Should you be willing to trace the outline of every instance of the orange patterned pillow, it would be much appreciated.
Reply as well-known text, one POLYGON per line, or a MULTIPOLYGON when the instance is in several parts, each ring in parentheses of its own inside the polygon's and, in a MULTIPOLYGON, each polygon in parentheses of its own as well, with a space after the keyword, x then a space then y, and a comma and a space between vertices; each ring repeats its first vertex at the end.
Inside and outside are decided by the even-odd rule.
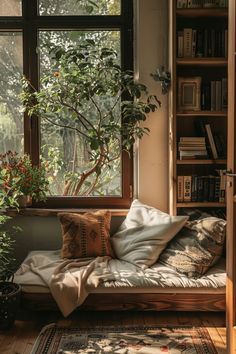
POLYGON ((61 252, 61 256, 64 258, 81 258, 85 257, 108 256, 113 256, 112 249, 110 243, 110 233, 109 235, 111 216, 111 212, 107 210, 101 210, 96 212, 89 212, 84 214, 64 213, 58 213, 59 221, 60 219, 63 235, 63 244, 61 252))

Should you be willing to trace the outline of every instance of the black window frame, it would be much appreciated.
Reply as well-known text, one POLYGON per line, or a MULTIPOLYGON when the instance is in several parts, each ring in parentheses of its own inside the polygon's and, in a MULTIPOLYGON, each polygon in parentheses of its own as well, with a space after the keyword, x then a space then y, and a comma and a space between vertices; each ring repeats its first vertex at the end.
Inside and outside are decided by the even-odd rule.
MULTIPOLYGON (((121 11, 120 15, 93 15, 71 16, 64 15, 60 16, 43 16, 38 14, 38 0, 22 0, 22 16, 0 16, 0 31, 18 31, 22 32, 23 38, 23 73, 31 82, 37 90, 39 87, 39 57, 37 52, 38 42, 38 34, 40 30, 116 30, 120 32, 121 44, 121 65, 122 69, 133 70, 133 0, 121 0, 121 11)), ((133 181, 133 164, 132 153, 122 152, 122 195, 117 197, 115 196, 91 197, 76 196, 49 196, 45 203, 34 204, 34 206, 50 208, 129 208, 132 199, 133 181)), ((29 119, 25 113, 24 120, 24 151, 30 155, 34 164, 39 164, 40 144, 40 125, 39 118, 29 119)))

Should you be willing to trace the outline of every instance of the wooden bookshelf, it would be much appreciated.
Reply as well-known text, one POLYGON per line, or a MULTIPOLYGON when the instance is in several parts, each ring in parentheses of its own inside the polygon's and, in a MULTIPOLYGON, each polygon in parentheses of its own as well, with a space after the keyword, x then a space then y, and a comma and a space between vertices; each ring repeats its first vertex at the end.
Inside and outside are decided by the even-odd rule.
POLYGON ((178 116, 185 117, 198 117, 206 116, 219 117, 223 117, 227 118, 227 111, 187 111, 183 112, 177 112, 176 114, 177 118, 178 116))
POLYGON ((227 161, 224 159, 212 160, 214 159, 205 159, 207 160, 201 159, 190 159, 188 160, 176 160, 176 164, 179 165, 210 165, 208 164, 217 165, 226 165, 227 161))
MULTIPOLYGON (((169 124, 170 148, 170 213, 175 214, 181 214, 183 208, 225 208, 224 189, 218 200, 218 193, 208 198, 215 201, 202 202, 200 197, 195 201, 178 202, 177 197, 179 176, 190 176, 194 180, 196 175, 199 180, 206 178, 210 186, 212 175, 216 189, 220 180, 222 188, 227 161, 226 155, 227 151, 227 106, 224 99, 227 95, 227 80, 228 60, 227 56, 228 34, 228 8, 190 8, 176 9, 176 0, 170 0, 170 17, 171 37, 170 64, 172 76, 171 107, 169 124), (185 104, 183 95, 187 95, 181 87, 182 81, 186 81, 186 87, 190 78, 197 83, 192 85, 192 94, 195 99, 191 99, 193 109, 189 108, 187 100, 185 104), (205 137, 204 143, 196 142, 192 150, 192 141, 188 146, 187 137, 205 137), (199 125, 206 129, 210 125, 212 136, 210 144, 211 135, 199 129, 199 125), (215 153, 212 145, 212 138, 217 151, 215 153), (204 149, 204 157, 200 158, 200 152, 204 149), (186 158, 188 150, 193 157, 186 158), (201 80, 200 89, 197 80, 200 76, 201 80), (179 143, 185 138, 185 146, 179 143), (190 32, 190 41, 186 35, 188 31, 190 32), (185 51, 190 47, 190 54, 185 51), (200 100, 200 104, 196 105, 195 102, 200 100), (218 89, 214 89, 214 85, 218 85, 218 89), (210 39, 214 38, 213 45, 210 39)), ((206 190, 207 182, 204 187, 206 190)))
POLYGON ((206 208, 225 207, 226 205, 225 203, 215 202, 183 202, 181 203, 177 203, 177 207, 180 208, 202 208, 202 207, 206 208))
POLYGON ((178 58, 176 61, 176 65, 182 66, 181 65, 187 66, 185 65, 196 66, 214 66, 218 67, 223 66, 227 66, 227 59, 223 58, 178 58))
POLYGON ((181 9, 176 9, 176 15, 177 17, 192 18, 201 18, 205 17, 210 18, 227 18, 228 16, 228 9, 222 8, 200 8, 192 9, 185 8, 181 9))

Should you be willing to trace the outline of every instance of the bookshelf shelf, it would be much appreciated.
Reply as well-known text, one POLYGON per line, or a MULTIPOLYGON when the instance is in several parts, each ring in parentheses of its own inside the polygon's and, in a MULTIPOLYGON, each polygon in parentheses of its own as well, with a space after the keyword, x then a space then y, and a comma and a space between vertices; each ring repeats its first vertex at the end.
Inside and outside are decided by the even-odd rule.
POLYGON ((225 207, 226 205, 225 203, 215 202, 184 202, 180 203, 177 203, 177 207, 180 208, 189 208, 198 207, 196 208, 202 207, 206 208, 217 207, 225 207))
POLYGON ((195 66, 208 66, 212 67, 215 66, 219 67, 223 66, 227 66, 227 59, 225 58, 205 58, 201 57, 203 58, 179 58, 176 60, 176 64, 180 66, 190 66, 188 65, 195 66))
POLYGON ((228 17, 228 9, 224 8, 198 8, 194 9, 177 9, 176 12, 176 16, 179 17, 192 17, 196 18, 197 17, 207 17, 212 18, 217 17, 221 17, 225 18, 228 17))
MULTIPOLYGON (((228 61, 227 57, 228 49, 228 8, 177 8, 177 0, 170 0, 170 15, 172 32, 171 39, 172 43, 171 64, 170 62, 173 81, 171 97, 173 103, 169 123, 171 140, 170 149, 170 190, 174 192, 170 197, 171 214, 177 215, 180 208, 226 208, 226 181, 225 172, 227 164, 227 119, 228 115, 227 102, 227 87, 228 61)), ((188 1, 186 6, 196 5, 197 2, 188 1)))
POLYGON ((205 116, 220 117, 227 117, 227 111, 187 111, 183 112, 177 111, 176 116, 179 117, 197 117, 197 116, 201 117, 205 116))
POLYGON ((225 165, 227 161, 223 159, 216 160, 210 159, 193 159, 189 160, 177 160, 176 163, 178 165, 210 165, 208 164, 217 165, 225 165))

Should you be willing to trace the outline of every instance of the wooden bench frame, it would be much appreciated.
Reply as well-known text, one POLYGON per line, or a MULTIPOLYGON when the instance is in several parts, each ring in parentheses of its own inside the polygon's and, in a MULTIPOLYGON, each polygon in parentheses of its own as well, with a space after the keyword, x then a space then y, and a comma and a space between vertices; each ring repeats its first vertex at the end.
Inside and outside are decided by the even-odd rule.
MULTIPOLYGON (((165 293, 159 294, 155 293, 137 294, 132 293, 106 294, 90 294, 82 305, 78 308, 79 310, 112 311, 134 310, 139 311, 225 311, 226 307, 225 294, 201 294, 203 293, 182 294, 172 292, 174 293, 165 293)), ((28 293, 22 292, 22 305, 32 310, 58 310, 56 303, 51 294, 45 293, 28 293)))

